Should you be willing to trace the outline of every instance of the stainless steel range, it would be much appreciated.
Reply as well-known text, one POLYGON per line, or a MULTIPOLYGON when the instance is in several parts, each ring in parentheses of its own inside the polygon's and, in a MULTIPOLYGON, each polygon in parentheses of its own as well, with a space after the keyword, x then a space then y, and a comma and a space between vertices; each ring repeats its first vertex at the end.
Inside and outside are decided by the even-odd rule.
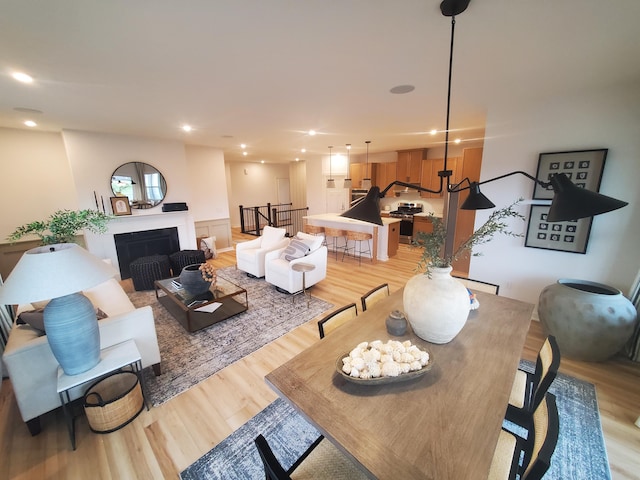
POLYGON ((423 212, 423 208, 422 204, 411 202, 402 202, 398 204, 398 209, 390 212, 388 216, 396 218, 401 218, 400 227, 400 242, 406 244, 410 244, 412 239, 413 231, 413 218, 414 214, 423 212))

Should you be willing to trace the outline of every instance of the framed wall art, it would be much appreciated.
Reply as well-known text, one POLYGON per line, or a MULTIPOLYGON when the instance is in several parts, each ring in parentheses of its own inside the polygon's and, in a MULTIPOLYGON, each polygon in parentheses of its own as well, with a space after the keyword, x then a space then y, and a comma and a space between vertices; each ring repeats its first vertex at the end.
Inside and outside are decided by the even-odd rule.
POLYGON ((525 242, 525 246, 528 247, 584 254, 586 250, 590 232, 593 217, 590 217, 577 220, 560 222, 547 222, 546 218, 550 208, 550 205, 532 205, 530 210, 529 221, 525 242))
MULTIPOLYGON (((593 191, 599 191, 600 184, 608 149, 597 149, 593 150, 541 153, 539 156, 538 169, 536 177, 540 180, 548 182, 553 174, 563 173, 577 186, 593 191)), ((536 183, 533 195, 533 200, 548 200, 552 199, 554 194, 552 189, 546 189, 536 183)))
POLYGON ((118 216, 128 215, 132 215, 131 208, 128 197, 124 196, 125 197, 116 196, 118 197, 110 197, 111 204, 113 215, 118 216))

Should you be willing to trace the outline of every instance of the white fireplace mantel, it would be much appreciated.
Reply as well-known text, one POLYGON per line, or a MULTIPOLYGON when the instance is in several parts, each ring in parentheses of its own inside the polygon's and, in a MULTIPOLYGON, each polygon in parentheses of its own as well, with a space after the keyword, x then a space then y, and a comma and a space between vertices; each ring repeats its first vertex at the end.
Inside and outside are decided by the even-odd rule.
POLYGON ((88 231, 84 232, 87 249, 93 254, 104 259, 110 259, 114 267, 119 271, 119 265, 115 245, 114 234, 137 232, 164 228, 177 227, 180 250, 196 248, 196 238, 194 220, 187 210, 178 212, 165 212, 116 217, 107 223, 107 232, 103 234, 95 234, 88 231))

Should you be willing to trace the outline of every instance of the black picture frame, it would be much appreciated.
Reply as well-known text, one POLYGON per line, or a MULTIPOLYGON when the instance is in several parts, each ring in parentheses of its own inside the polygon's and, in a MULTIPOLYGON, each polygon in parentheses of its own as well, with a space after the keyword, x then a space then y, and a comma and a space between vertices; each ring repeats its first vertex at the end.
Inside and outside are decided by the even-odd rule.
MULTIPOLYGON (((599 191, 603 171, 608 149, 594 149, 574 151, 541 153, 539 156, 538 167, 536 178, 547 183, 553 174, 564 173, 577 186, 593 191, 599 191)), ((554 193, 551 188, 546 189, 536 183, 534 189, 533 200, 552 200, 554 193)))
POLYGON ((525 241, 525 247, 537 248, 551 250, 582 254, 586 253, 593 217, 585 218, 571 221, 557 222, 547 222, 546 220, 550 207, 549 205, 531 205, 529 219, 525 241))
POLYGON ((132 215, 131 207, 129 202, 129 198, 125 196, 118 196, 116 197, 110 197, 110 199, 112 210, 114 216, 121 216, 132 215))

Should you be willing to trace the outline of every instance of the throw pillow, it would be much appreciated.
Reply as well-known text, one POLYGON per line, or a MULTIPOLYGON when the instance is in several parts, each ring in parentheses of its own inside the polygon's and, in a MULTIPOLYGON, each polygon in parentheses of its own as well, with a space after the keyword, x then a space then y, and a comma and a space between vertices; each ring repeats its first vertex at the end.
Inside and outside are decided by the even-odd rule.
MULTIPOLYGON (((21 325, 26 324, 44 334, 46 332, 44 324, 43 314, 44 308, 39 309, 26 311, 20 313, 16 320, 16 324, 21 325)), ((99 308, 96 308, 96 319, 101 320, 108 317, 106 313, 99 308)))
POLYGON ((200 239, 199 249, 203 251, 205 255, 205 259, 217 258, 217 253, 215 243, 216 237, 208 237, 200 239))
POLYGON ((280 257, 284 259, 289 262, 295 259, 304 257, 308 253, 309 249, 305 242, 298 240, 294 238, 285 249, 282 253, 280 257))
POLYGON ((322 244, 324 240, 324 235, 313 235, 302 232, 298 232, 294 238, 297 238, 305 242, 309 247, 309 253, 310 253, 318 249, 322 244))

